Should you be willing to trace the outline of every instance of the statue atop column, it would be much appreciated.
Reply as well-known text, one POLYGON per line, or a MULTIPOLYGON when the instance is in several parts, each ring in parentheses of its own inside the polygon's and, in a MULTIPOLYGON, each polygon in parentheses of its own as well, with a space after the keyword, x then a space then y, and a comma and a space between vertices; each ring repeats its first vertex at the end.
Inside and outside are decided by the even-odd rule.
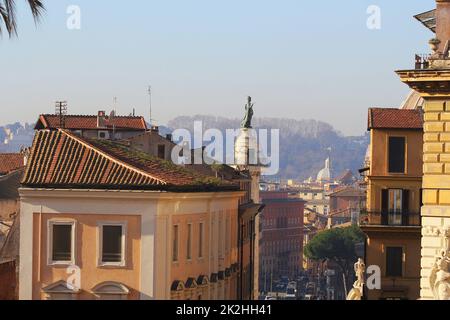
POLYGON ((250 129, 252 128, 251 124, 254 113, 253 108, 254 104, 252 103, 252 99, 249 95, 247 104, 245 106, 245 116, 241 123, 241 128, 246 129, 250 129))

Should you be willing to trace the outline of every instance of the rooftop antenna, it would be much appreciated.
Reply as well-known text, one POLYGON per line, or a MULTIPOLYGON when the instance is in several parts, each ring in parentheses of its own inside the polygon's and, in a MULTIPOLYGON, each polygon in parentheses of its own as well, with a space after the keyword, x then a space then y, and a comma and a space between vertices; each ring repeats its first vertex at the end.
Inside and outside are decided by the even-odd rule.
POLYGON ((150 115, 149 113, 150 119, 149 118, 150 123, 150 127, 154 126, 153 125, 152 110, 152 87, 150 86, 148 87, 149 101, 149 109, 150 115))
POLYGON ((57 101, 55 104, 55 114, 59 116, 59 127, 61 128, 65 128, 65 116, 67 113, 67 101, 57 101))
POLYGON ((115 130, 116 132, 115 120, 117 112, 117 97, 113 97, 113 109, 110 115, 109 120, 111 124, 112 122, 113 132, 113 140, 115 140, 115 130))
POLYGON ((113 97, 113 109, 115 114, 117 114, 117 101, 118 101, 117 97, 113 97))

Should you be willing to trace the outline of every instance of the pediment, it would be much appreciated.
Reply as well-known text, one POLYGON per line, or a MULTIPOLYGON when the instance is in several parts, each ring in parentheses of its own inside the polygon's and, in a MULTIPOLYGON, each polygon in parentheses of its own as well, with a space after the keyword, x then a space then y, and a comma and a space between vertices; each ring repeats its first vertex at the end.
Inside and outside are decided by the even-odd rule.
POLYGON ((79 293, 80 289, 71 284, 70 284, 63 280, 54 283, 47 286, 42 289, 43 292, 50 294, 75 294, 79 293))

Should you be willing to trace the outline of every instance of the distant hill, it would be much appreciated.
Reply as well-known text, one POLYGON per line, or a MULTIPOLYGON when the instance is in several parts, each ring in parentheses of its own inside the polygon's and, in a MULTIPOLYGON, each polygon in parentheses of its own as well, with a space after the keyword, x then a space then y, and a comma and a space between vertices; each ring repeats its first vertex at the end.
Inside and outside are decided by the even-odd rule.
POLYGON ((31 146, 33 140, 34 134, 34 126, 29 124, 22 124, 18 122, 16 123, 4 126, 0 126, 0 152, 6 153, 17 152, 23 147, 27 147, 31 146))
MULTIPOLYGON (((356 174, 362 165, 369 142, 369 135, 350 137, 343 136, 330 125, 326 123, 314 120, 299 120, 276 118, 256 118, 253 122, 253 128, 280 129, 280 169, 279 178, 306 179, 313 175, 313 179, 323 167, 331 147, 332 172, 335 177, 348 168, 356 174)), ((222 131, 232 128, 239 128, 241 120, 219 117, 198 115, 193 117, 185 116, 178 117, 168 122, 168 128, 185 128, 193 132, 193 121, 203 121, 205 129, 210 128, 216 128, 222 131)))

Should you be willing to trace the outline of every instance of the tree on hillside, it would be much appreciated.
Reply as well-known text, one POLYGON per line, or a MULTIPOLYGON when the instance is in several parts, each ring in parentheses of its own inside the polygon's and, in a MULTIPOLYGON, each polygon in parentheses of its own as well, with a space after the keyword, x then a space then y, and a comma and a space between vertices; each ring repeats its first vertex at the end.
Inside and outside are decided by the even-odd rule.
MULTIPOLYGON (((0 0, 0 36, 3 32, 5 27, 9 37, 17 35, 16 5, 15 0, 0 0)), ((42 0, 26 0, 31 10, 33 16, 36 22, 38 22, 45 8, 42 0)))
POLYGON ((344 287, 348 289, 350 273, 353 271, 352 265, 357 261, 358 257, 356 251, 356 244, 363 242, 365 239, 365 235, 358 226, 353 226, 346 228, 335 228, 318 233, 305 247, 304 252, 306 257, 312 260, 324 263, 328 261, 334 262, 341 270, 344 277, 344 287))

